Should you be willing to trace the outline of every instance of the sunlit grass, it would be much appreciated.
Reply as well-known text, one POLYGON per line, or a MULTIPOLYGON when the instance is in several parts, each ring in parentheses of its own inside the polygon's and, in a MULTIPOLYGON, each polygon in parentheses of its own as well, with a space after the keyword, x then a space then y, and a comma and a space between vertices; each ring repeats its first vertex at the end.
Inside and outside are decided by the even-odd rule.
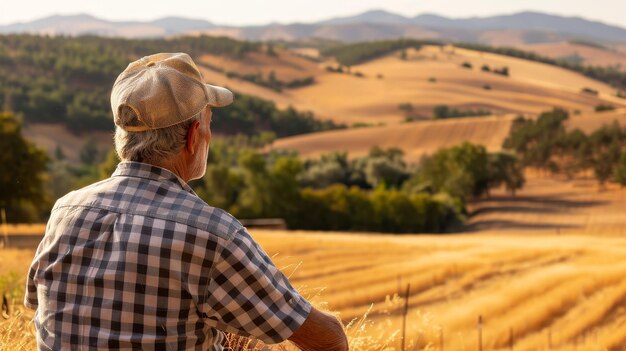
MULTIPOLYGON (((602 350, 617 351, 626 349, 626 284, 622 281, 626 272, 626 238, 613 236, 577 235, 521 235, 480 234, 445 236, 428 235, 416 236, 365 235, 340 233, 315 233, 280 231, 251 231, 255 237, 301 293, 320 309, 333 312, 344 322, 352 350, 402 350, 402 335, 406 334, 405 350, 475 350, 478 342, 477 317, 482 316, 481 334, 483 350, 508 350, 512 335, 516 351, 542 350, 602 350), (405 331, 403 325, 406 287, 410 285, 405 331)), ((0 291, 9 297, 12 305, 12 317, 0 320, 0 350, 33 349, 32 312, 21 307, 26 273, 33 254, 32 250, 6 250, 0 250, 0 291)), ((242 337, 228 336, 229 346, 234 350, 296 350, 290 343, 268 346, 242 337)))

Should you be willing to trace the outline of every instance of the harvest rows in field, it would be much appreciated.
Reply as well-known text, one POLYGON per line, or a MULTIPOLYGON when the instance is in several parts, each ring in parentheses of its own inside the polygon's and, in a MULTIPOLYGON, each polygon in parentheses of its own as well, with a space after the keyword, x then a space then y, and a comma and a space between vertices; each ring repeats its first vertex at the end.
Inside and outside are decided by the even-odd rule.
POLYGON ((467 230, 475 232, 490 231, 507 232, 524 231, 530 234, 537 233, 552 233, 556 234, 583 233, 598 235, 626 235, 626 190, 614 184, 609 184, 601 188, 594 179, 578 179, 570 181, 561 181, 546 177, 529 174, 529 178, 523 190, 513 197, 502 189, 492 192, 490 197, 474 201, 469 208, 472 215, 468 222, 467 230))
MULTIPOLYGON (((622 307, 626 302, 625 263, 621 262, 626 252, 626 239, 619 237, 586 235, 582 232, 565 235, 537 235, 528 237, 528 233, 488 233, 439 236, 395 236, 351 233, 323 233, 253 230, 252 233, 281 269, 291 276, 292 283, 315 303, 340 312, 341 317, 346 323, 369 312, 365 333, 378 343, 355 348, 359 350, 381 349, 381 340, 392 339, 391 346, 397 347, 398 337, 391 337, 402 328, 404 292, 410 285, 406 332, 410 347, 421 350, 429 344, 438 351, 443 336, 445 350, 474 350, 476 344, 478 315, 483 319, 482 337, 484 350, 509 350, 513 330, 515 350, 538 350, 547 348, 549 342, 551 350, 623 350, 626 345, 626 310, 622 307)), ((4 250, 0 262, 4 275, 8 269, 24 276, 34 251, 4 250)))
POLYGON ((437 347, 443 334, 446 350, 473 350, 476 344, 476 323, 479 315, 484 319, 483 344, 485 350, 508 350, 512 329, 516 351, 542 349, 550 343, 551 349, 622 350, 626 347, 626 311, 622 306, 626 299, 626 284, 622 279, 626 271, 626 264, 620 262, 626 251, 626 239, 613 237, 597 237, 580 235, 538 236, 484 234, 476 235, 388 237, 371 235, 314 234, 254 231, 254 235, 271 254, 277 254, 273 259, 291 273, 294 284, 307 294, 320 294, 313 299, 327 301, 329 307, 341 311, 342 318, 347 321, 362 315, 375 303, 369 319, 385 330, 372 329, 372 333, 386 332, 390 334, 401 327, 403 299, 393 295, 403 296, 406 285, 410 284, 409 307, 407 331, 417 345, 423 347, 429 343, 437 347), (325 287, 320 293, 315 287, 325 287))

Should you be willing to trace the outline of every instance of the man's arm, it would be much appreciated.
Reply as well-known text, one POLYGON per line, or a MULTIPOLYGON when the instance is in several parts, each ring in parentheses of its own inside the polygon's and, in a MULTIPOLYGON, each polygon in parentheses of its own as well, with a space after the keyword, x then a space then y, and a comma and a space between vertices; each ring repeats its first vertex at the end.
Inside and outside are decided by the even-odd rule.
POLYGON ((348 351, 348 342, 342 326, 339 320, 333 316, 322 312, 311 306, 311 311, 304 322, 292 335, 289 340, 305 351, 348 351))

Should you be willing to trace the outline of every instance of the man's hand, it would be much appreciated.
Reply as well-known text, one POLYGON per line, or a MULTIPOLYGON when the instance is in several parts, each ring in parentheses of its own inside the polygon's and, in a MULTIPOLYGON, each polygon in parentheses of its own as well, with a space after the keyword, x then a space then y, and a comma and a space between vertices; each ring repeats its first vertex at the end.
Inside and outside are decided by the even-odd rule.
POLYGON ((289 339, 304 351, 348 351, 348 342, 341 323, 337 318, 329 314, 324 313, 312 307, 310 314, 302 325, 293 334, 289 339))

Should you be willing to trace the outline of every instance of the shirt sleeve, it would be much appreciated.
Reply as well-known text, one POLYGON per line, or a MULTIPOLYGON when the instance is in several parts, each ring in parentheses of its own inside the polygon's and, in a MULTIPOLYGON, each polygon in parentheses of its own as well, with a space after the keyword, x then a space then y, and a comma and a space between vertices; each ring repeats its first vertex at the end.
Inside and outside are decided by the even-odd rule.
POLYGON ((238 231, 232 239, 222 250, 216 261, 213 269, 203 312, 207 315, 207 323, 223 331, 241 335, 254 337, 268 344, 281 342, 287 339, 303 324, 311 309, 311 305, 292 287, 287 278, 273 263, 268 256, 244 228, 238 231))
POLYGON ((37 291, 37 287, 34 281, 36 268, 35 269, 36 263, 33 263, 30 268, 27 276, 26 289, 24 300, 24 306, 30 309, 36 310, 38 306, 37 291))

